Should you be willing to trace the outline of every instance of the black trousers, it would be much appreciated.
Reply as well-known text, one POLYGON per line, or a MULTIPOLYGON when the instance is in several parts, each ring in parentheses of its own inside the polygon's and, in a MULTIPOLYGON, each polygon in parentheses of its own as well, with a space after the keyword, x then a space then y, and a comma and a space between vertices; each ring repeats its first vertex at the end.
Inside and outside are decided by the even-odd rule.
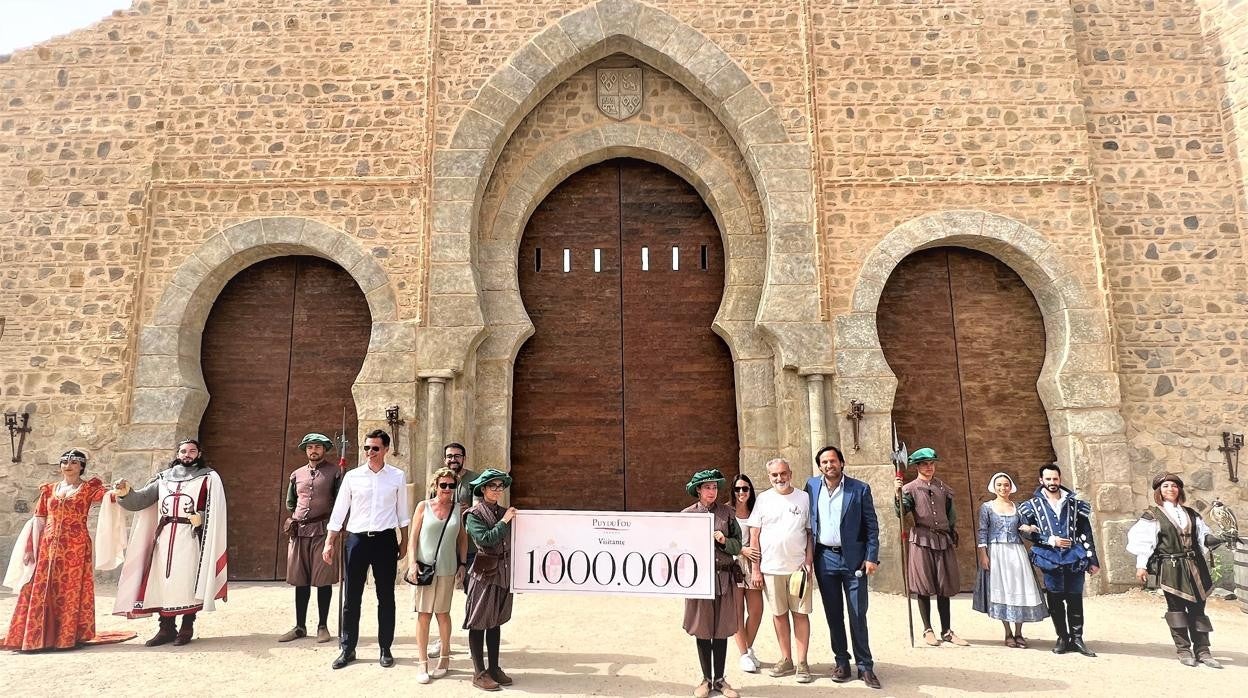
POLYGON ((371 566, 376 587, 378 628, 378 643, 381 649, 389 650, 393 641, 395 624, 395 585, 399 547, 396 535, 392 529, 371 535, 351 533, 346 537, 345 554, 346 571, 342 627, 340 631, 340 646, 343 651, 354 651, 358 640, 361 606, 367 571, 371 566))

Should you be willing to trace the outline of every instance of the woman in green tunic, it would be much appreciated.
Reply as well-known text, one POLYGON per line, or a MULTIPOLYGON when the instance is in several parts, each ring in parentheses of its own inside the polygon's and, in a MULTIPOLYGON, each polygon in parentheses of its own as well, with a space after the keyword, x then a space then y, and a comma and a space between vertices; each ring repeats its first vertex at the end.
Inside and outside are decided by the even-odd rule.
POLYGON ((474 497, 480 497, 481 501, 465 512, 465 528, 479 550, 469 570, 464 628, 469 631, 469 645, 474 668, 473 686, 483 690, 494 691, 503 686, 511 685, 514 681, 499 667, 500 627, 511 619, 513 595, 510 589, 510 524, 517 513, 514 507, 505 509, 498 503, 503 493, 512 483, 512 476, 495 469, 488 469, 470 483, 474 497), (488 648, 488 665, 485 657, 488 648))

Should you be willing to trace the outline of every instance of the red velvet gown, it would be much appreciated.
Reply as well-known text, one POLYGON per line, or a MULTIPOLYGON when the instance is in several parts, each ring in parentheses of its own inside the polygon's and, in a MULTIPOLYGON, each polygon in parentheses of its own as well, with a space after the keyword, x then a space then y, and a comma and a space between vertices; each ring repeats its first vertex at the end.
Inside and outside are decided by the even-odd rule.
POLYGON ((39 544, 34 576, 22 589, 2 648, 23 651, 72 648, 85 643, 115 642, 133 637, 134 633, 107 633, 100 637, 95 636, 94 589, 92 540, 88 532, 87 521, 91 505, 101 502, 108 488, 97 478, 83 481, 77 491, 65 497, 54 495, 55 485, 41 485, 35 515, 46 520, 39 544))

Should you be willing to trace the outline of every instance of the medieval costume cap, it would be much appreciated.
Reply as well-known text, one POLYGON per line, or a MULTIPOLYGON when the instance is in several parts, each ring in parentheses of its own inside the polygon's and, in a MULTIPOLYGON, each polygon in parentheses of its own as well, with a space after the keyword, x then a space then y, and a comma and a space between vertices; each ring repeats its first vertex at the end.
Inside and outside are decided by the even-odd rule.
POLYGON ((482 490, 485 485, 495 480, 501 480, 505 488, 509 488, 512 485, 513 479, 509 474, 493 468, 489 468, 469 483, 474 496, 482 496, 482 490))
POLYGON ((697 497, 697 491, 700 485, 709 482, 715 482, 721 491, 726 485, 726 479, 718 469, 709 469, 696 472, 686 486, 686 492, 691 497, 697 497))
POLYGON ((1010 491, 1012 495, 1018 491, 1017 485, 1013 478, 1008 473, 1002 472, 997 472, 989 478, 987 488, 988 492, 995 495, 995 483, 1000 477, 1004 477, 1009 480, 1011 487, 1010 491))
POLYGON ((333 446, 333 442, 327 437, 320 433, 310 433, 305 435, 299 445, 300 450, 311 444, 316 445, 322 445, 326 451, 331 450, 333 446))
POLYGON ((917 450, 910 454, 908 461, 909 465, 913 466, 923 462, 932 461, 938 461, 939 459, 934 449, 926 447, 917 450))
POLYGON ((1185 487, 1184 483, 1180 476, 1176 474, 1167 472, 1163 472, 1155 476, 1150 483, 1153 490, 1159 490, 1162 484, 1168 481, 1177 484, 1180 489, 1184 489, 1185 487))

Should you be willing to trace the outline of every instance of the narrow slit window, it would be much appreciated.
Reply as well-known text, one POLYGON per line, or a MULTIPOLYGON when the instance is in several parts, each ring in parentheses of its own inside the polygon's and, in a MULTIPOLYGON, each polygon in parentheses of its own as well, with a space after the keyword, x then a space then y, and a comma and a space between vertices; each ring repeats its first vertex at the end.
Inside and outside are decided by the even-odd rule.
POLYGON ((542 252, 540 247, 536 248, 535 249, 534 266, 535 272, 541 272, 542 268, 542 252))
POLYGON ((594 272, 596 273, 601 272, 601 248, 594 248, 594 272))
POLYGON ((672 271, 679 271, 679 246, 672 246, 672 271))
POLYGON ((649 271, 649 262, 648 247, 641 247, 641 267, 642 271, 649 271))
POLYGON ((708 246, 704 244, 700 246, 700 267, 702 271, 708 271, 708 246))
POLYGON ((563 271, 566 273, 571 271, 571 253, 569 248, 564 248, 563 253, 563 271))

